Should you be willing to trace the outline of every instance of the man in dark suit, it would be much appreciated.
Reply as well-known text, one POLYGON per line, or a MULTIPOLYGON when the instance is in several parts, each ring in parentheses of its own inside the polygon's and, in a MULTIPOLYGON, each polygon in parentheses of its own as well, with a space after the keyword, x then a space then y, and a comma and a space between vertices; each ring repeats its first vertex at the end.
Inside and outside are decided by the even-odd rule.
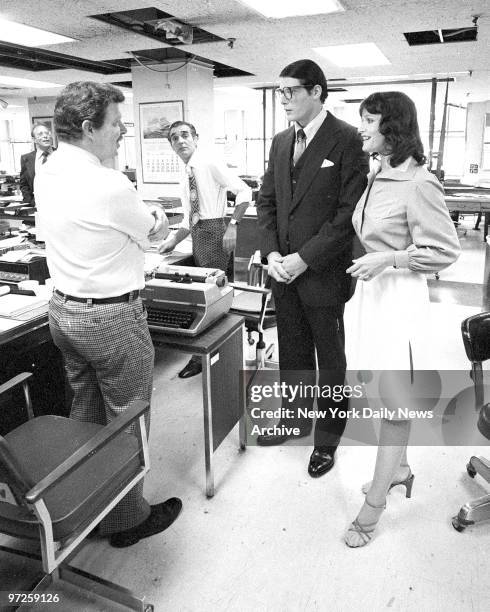
POLYGON ((23 202, 35 204, 34 190, 33 188, 35 173, 46 160, 53 150, 53 143, 51 131, 46 125, 39 123, 33 126, 31 133, 35 148, 32 152, 25 154, 21 156, 20 187, 23 198, 23 202))
MULTIPOLYGON (((321 68, 311 60, 298 60, 281 71, 277 93, 289 119, 294 125, 276 135, 272 142, 267 169, 258 199, 257 210, 262 255, 267 261, 276 306, 281 380, 293 385, 316 384, 316 358, 319 371, 319 389, 344 383, 346 364, 344 346, 343 312, 345 303, 351 296, 351 281, 345 270, 351 265, 353 232, 351 220, 353 210, 367 184, 368 162, 356 129, 322 109, 327 93, 327 83, 321 68)), ((312 477, 319 477, 333 468, 335 452, 346 424, 346 418, 317 418, 314 447, 307 470, 312 477)), ((311 430, 312 419, 300 419, 296 408, 312 408, 313 398, 288 398, 290 413, 283 418, 273 434, 259 436, 258 444, 265 446, 280 444, 292 437, 290 433, 293 425, 300 430, 298 437, 308 436, 311 430)), ((324 397, 317 400, 317 409, 329 411, 329 407, 346 409, 348 400, 334 401, 324 397)))

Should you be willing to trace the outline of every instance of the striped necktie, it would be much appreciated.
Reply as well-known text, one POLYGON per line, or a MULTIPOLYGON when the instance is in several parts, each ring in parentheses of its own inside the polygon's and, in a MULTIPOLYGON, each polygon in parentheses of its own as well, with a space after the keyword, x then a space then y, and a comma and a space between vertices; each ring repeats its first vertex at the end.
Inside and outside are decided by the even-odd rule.
POLYGON ((294 165, 296 165, 301 156, 304 152, 306 148, 306 135, 303 129, 299 128, 296 134, 296 140, 294 152, 293 157, 293 161, 294 165))
POLYGON ((44 164, 47 160, 48 155, 49 157, 49 152, 47 151, 43 151, 41 157, 41 164, 44 164))
POLYGON ((190 210, 190 227, 194 226, 198 222, 200 218, 199 196, 198 194, 197 183, 192 168, 189 168, 189 188, 190 210))

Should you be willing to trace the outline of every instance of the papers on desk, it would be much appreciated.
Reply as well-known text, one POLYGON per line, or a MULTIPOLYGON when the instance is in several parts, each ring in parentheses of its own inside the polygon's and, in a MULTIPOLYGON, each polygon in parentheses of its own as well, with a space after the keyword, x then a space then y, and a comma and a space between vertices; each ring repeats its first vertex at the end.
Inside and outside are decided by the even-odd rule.
POLYGON ((19 196, 16 195, 12 196, 1 196, 0 199, 0 206, 6 205, 12 203, 18 203, 22 202, 23 198, 20 194, 19 196))
MULTIPOLYGON (((17 262, 27 263, 37 258, 42 257, 46 257, 45 251, 42 249, 34 248, 30 248, 30 246, 27 242, 22 249, 22 245, 19 245, 17 249, 8 251, 0 255, 0 261, 17 262)), ((3 248, 3 242, 0 242, 0 248, 3 248)))
MULTIPOLYGON (((12 237, 0 240, 0 250, 3 249, 18 246, 24 242, 26 242, 26 238, 23 236, 14 236, 12 237)), ((27 244, 26 247, 27 249, 27 244)))
POLYGON ((0 317, 6 317, 12 319, 28 320, 47 311, 48 300, 42 298, 37 296, 29 296, 18 294, 13 294, 11 293, 0 297, 0 317))
POLYGON ((163 254, 158 254, 158 246, 154 245, 144 252, 145 258, 144 269, 145 275, 149 276, 154 271, 164 263, 172 264, 186 258, 188 254, 182 251, 174 251, 163 254))
MULTIPOLYGON (((150 274, 164 261, 164 256, 158 253, 158 250, 155 251, 151 249, 151 250, 145 251, 145 255, 144 270, 146 276, 150 274)), ((155 247, 156 250, 158 247, 155 247)))
POLYGON ((23 324, 24 322, 22 321, 9 319, 7 318, 0 317, 0 333, 8 331, 23 324))

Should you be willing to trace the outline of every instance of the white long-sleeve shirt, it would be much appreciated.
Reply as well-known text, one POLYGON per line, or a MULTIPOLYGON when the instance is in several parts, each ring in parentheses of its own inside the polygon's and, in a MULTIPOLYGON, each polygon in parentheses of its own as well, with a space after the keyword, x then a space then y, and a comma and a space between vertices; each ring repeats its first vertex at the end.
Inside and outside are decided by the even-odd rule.
POLYGON ((196 180, 199 198, 199 215, 200 219, 224 218, 226 212, 227 198, 227 191, 231 191, 236 194, 236 204, 252 201, 252 191, 237 175, 222 162, 203 154, 198 150, 196 150, 185 167, 185 172, 181 181, 181 198, 184 210, 184 217, 179 227, 190 229, 189 219, 190 213, 189 182, 189 175, 192 169, 196 180))
POLYGON ((56 151, 52 153, 35 179, 36 202, 40 227, 45 240, 48 266, 55 287, 64 293, 79 297, 103 298, 117 296, 144 287, 144 249, 149 246, 148 234, 154 225, 155 219, 148 208, 139 197, 130 181, 120 172, 103 166, 97 157, 77 146, 62 142, 56 151))

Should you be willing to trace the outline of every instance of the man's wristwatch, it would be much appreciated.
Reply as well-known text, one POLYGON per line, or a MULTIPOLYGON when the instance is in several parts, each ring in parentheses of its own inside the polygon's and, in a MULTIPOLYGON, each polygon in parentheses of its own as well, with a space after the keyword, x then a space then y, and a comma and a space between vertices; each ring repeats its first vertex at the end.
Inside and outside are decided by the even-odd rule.
POLYGON ((230 221, 230 225, 238 225, 238 223, 237 219, 232 218, 230 221))

